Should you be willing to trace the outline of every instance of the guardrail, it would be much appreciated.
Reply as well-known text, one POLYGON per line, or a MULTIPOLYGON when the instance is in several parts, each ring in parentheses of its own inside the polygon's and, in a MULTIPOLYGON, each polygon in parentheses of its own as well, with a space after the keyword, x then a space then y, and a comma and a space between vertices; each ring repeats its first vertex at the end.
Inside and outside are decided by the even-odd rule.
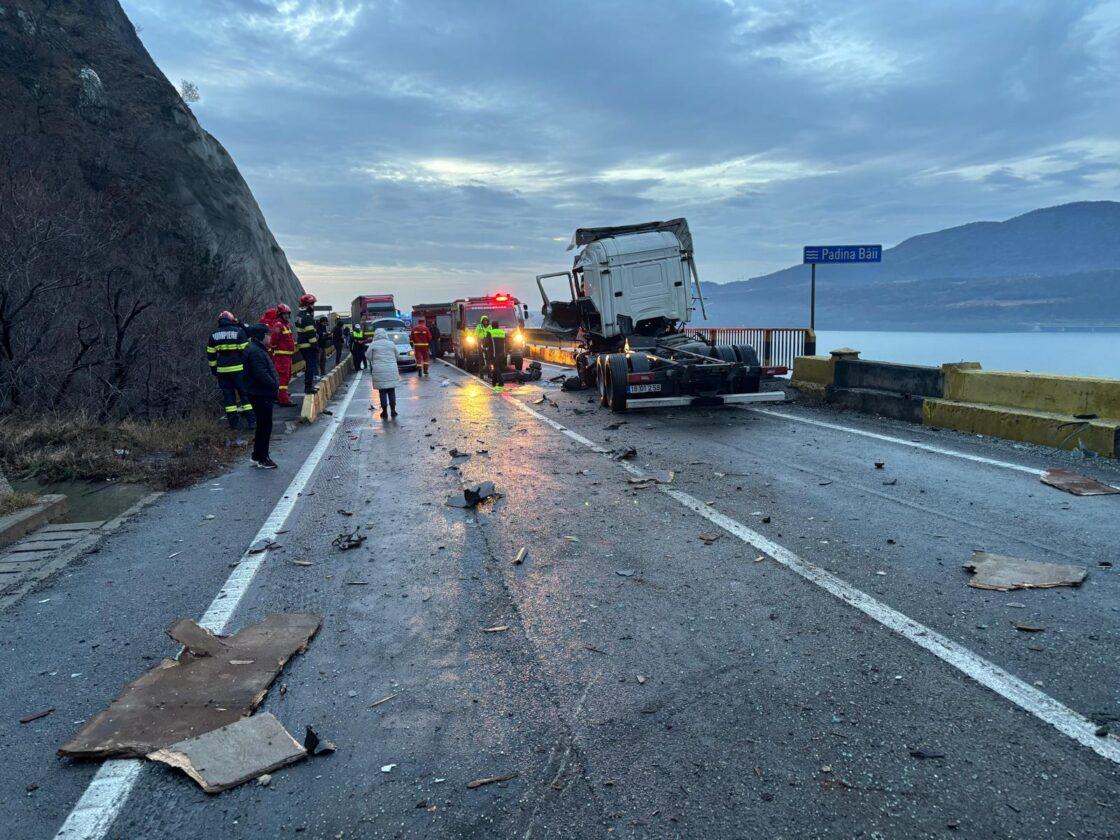
MULTIPOLYGON (((792 368, 795 357, 814 355, 816 351, 816 336, 814 331, 805 328, 725 327, 710 328, 686 328, 686 332, 718 346, 725 346, 737 344, 749 344, 758 352, 761 364, 765 366, 783 366, 792 368)), ((524 331, 527 341, 533 344, 564 350, 573 350, 579 345, 573 340, 562 338, 546 330, 527 327, 524 331)))

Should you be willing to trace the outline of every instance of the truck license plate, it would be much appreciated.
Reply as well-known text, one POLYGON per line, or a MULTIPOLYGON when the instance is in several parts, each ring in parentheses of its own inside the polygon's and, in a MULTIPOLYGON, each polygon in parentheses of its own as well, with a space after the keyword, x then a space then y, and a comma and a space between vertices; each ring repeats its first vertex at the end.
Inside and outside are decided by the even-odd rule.
POLYGON ((628 388, 628 394, 651 393, 660 392, 662 388, 661 384, 639 384, 635 385, 630 385, 628 388))

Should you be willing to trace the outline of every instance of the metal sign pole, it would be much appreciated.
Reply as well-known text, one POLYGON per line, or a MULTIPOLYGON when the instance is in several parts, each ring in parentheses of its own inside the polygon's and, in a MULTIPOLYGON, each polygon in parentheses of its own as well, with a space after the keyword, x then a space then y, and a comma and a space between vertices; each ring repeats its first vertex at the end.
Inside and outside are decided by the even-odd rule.
POLYGON ((811 290, 810 313, 810 330, 815 330, 815 308, 816 286, 816 262, 811 263, 811 290))

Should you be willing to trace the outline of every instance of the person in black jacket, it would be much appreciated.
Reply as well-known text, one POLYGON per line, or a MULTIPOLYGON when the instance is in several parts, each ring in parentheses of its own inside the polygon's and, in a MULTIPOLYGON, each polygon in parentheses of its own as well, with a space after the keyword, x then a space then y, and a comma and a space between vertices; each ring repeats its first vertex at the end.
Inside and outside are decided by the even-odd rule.
POLYGON ((256 416, 256 425, 252 458, 255 466, 264 469, 276 469, 277 465, 270 459, 269 448, 272 426, 273 405, 279 391, 279 377, 268 350, 269 338, 269 328, 263 324, 252 324, 247 329, 249 343, 244 352, 244 372, 245 386, 256 416))

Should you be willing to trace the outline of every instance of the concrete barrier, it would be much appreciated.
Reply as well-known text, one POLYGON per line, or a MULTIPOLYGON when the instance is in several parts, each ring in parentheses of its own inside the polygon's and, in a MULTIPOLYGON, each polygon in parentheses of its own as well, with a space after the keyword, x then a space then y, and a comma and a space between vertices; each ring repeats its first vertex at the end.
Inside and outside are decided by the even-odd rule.
POLYGON ((304 395, 300 416, 301 420, 308 423, 314 422, 326 407, 329 401, 345 380, 352 367, 348 353, 331 371, 320 379, 317 393, 304 395))
POLYGON ((525 345, 529 358, 564 366, 574 366, 575 351, 571 349, 531 343, 525 345))
POLYGON ((48 494, 39 497, 37 502, 25 508, 0 517, 0 547, 7 546, 43 526, 64 516, 68 509, 68 501, 66 495, 56 494, 48 494))
POLYGON ((791 383, 809 397, 855 410, 932 426, 1067 449, 1085 448, 1103 456, 1117 457, 1120 452, 1120 380, 1097 378, 983 370, 978 362, 947 364, 939 368, 858 359, 858 352, 845 348, 830 355, 797 357, 791 383))

